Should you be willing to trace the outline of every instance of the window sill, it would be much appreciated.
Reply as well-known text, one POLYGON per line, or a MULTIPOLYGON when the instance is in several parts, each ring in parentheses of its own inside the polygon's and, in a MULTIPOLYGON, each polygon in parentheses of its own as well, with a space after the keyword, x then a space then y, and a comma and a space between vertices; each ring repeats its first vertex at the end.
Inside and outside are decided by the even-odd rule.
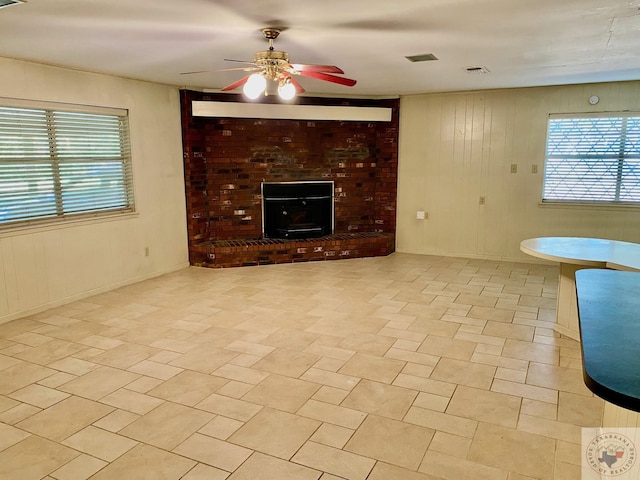
POLYGON ((123 212, 125 213, 102 214, 98 215, 94 214, 88 214, 80 217, 64 218, 58 218, 47 220, 34 220, 32 223, 0 226, 0 238, 10 237, 31 234, 68 228, 74 228, 79 226, 134 219, 139 217, 139 212, 123 212))
POLYGON ((549 208, 557 208, 580 209, 589 209, 602 211, 603 210, 632 210, 640 208, 640 204, 622 203, 618 204, 610 203, 582 202, 567 202, 549 201, 543 202, 542 201, 538 202, 538 207, 549 208))

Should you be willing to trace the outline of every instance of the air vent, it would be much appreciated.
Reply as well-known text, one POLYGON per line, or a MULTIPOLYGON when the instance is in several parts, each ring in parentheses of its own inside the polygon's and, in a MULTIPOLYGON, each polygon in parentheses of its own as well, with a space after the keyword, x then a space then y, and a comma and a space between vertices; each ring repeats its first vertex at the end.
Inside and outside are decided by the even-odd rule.
POLYGON ((435 55, 431 53, 426 53, 428 54, 423 54, 411 56, 406 56, 405 58, 410 61, 412 62, 416 62, 431 61, 438 60, 436 56, 435 55))
POLYGON ((466 66, 468 67, 463 67, 463 68, 467 73, 474 74, 487 74, 491 72, 485 67, 483 66, 466 66))
POLYGON ((0 9, 3 8, 11 6, 20 4, 25 3, 26 0, 0 0, 0 9))

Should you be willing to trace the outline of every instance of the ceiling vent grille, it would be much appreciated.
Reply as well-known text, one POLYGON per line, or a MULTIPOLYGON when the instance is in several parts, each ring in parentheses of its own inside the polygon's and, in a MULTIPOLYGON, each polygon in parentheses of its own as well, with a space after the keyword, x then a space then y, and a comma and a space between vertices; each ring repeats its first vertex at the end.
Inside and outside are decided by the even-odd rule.
POLYGON ((487 74, 491 72, 485 67, 483 66, 466 66, 468 67, 463 67, 463 68, 467 73, 474 74, 487 74))
POLYGON ((26 0, 0 0, 0 9, 3 8, 11 6, 20 4, 25 3, 26 0))
POLYGON ((405 58, 410 61, 413 62, 418 62, 431 61, 438 60, 436 56, 435 55, 431 53, 426 53, 428 54, 423 54, 411 56, 406 56, 405 58))

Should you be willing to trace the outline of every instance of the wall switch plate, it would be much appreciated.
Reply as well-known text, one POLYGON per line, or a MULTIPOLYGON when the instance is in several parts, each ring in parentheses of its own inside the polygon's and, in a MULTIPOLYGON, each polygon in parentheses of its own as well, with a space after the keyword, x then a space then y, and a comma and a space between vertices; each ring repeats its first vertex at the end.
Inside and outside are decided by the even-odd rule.
POLYGON ((486 203, 486 197, 484 196, 480 196, 479 199, 479 205, 485 205, 486 203))
POLYGON ((538 173, 538 165, 536 164, 532 164, 531 169, 531 173, 535 174, 538 173))
POLYGON ((416 214, 416 219, 420 220, 424 220, 426 217, 426 212, 424 211, 417 211, 416 214))
POLYGON ((517 173, 517 164, 513 163, 512 163, 510 168, 510 172, 513 173, 517 173))

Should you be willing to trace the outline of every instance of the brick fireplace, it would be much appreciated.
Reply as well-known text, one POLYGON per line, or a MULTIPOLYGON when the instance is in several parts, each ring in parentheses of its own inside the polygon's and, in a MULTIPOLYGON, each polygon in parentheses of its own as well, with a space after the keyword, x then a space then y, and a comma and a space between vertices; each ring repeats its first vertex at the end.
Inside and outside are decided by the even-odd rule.
MULTIPOLYGON (((214 94, 182 90, 181 99, 186 198, 190 264, 199 266, 222 267, 386 255, 394 251, 395 239, 397 179, 398 100, 372 100, 299 97, 299 104, 315 105, 391 107, 393 112, 391 122, 277 120, 269 119, 192 117, 191 101, 244 101, 241 95, 214 94), (263 182, 309 182, 334 181, 334 233, 317 238, 298 239, 265 238, 262 229, 262 203, 261 186, 263 182)), ((276 98, 268 97, 262 101, 278 103, 276 98)))

